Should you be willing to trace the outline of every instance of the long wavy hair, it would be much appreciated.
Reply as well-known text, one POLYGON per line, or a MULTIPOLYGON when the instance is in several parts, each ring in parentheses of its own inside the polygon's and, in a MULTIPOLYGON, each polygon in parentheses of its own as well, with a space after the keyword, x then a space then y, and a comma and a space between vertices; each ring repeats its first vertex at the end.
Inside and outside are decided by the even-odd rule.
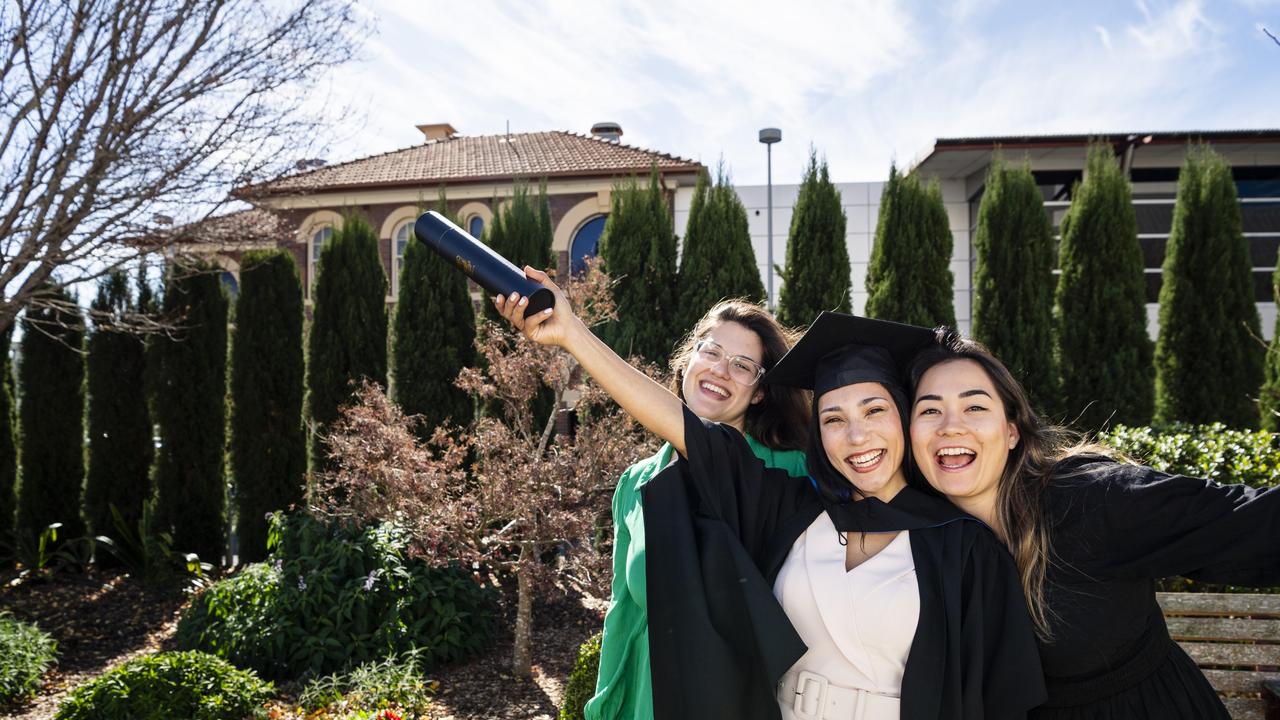
POLYGON ((1050 639, 1050 614, 1045 601, 1045 581, 1047 570, 1053 558, 1045 498, 1056 465, 1065 458, 1083 454, 1113 455, 1106 447, 1085 442, 1079 434, 1047 422, 1033 408, 1024 389, 1005 366, 979 342, 964 338, 953 328, 941 327, 935 330, 935 343, 918 353, 909 366, 909 376, 912 388, 917 388, 925 372, 938 365, 955 360, 969 360, 978 364, 990 379, 1004 406, 1006 420, 1014 424, 1019 434, 1019 442, 1009 453, 1003 472, 997 482, 996 516, 997 526, 994 530, 1013 555, 1031 618, 1039 635, 1046 640, 1050 639))
MULTIPOLYGON (((753 332, 760 340, 762 347, 761 365, 768 371, 782 358, 798 338, 799 334, 782 326, 766 309, 745 299, 721 300, 705 314, 677 348, 671 360, 670 390, 683 400, 683 376, 692 359, 696 343, 707 336, 719 323, 735 322, 753 332)), ((748 406, 745 419, 745 428, 752 437, 770 448, 782 450, 804 450, 808 436, 807 402, 809 393, 795 388, 762 384, 757 386, 764 394, 762 401, 748 406)))

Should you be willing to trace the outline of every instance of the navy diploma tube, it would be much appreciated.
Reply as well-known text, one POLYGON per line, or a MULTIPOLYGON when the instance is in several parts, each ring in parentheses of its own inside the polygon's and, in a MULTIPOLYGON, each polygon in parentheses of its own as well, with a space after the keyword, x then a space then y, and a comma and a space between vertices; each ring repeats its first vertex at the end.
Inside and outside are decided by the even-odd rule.
POLYGON ((461 270, 484 289, 489 296, 500 295, 508 297, 514 292, 529 299, 524 314, 526 318, 535 313, 554 306, 554 295, 550 290, 527 278, 522 270, 437 212, 430 210, 419 217, 413 226, 415 236, 461 270))

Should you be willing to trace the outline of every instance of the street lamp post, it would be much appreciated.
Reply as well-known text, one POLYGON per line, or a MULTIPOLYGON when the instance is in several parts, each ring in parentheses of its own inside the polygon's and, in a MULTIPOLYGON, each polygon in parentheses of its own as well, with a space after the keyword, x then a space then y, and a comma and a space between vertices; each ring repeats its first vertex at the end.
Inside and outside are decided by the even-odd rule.
POLYGON ((772 184, 771 179, 771 150, 772 144, 779 142, 782 136, 780 128, 764 128, 759 131, 759 142, 765 143, 767 151, 767 304, 771 311, 775 308, 773 284, 774 265, 773 252, 772 184))

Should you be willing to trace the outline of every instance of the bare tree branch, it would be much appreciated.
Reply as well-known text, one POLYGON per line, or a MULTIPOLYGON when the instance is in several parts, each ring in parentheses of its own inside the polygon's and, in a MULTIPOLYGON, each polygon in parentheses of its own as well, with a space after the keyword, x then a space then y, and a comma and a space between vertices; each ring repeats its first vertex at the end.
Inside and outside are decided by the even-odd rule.
POLYGON ((8 326, 23 308, 42 303, 48 287, 59 289, 103 276, 175 241, 173 232, 151 221, 157 214, 181 218, 180 225, 209 217, 228 200, 231 189, 276 177, 301 157, 315 157, 325 118, 308 109, 309 94, 327 70, 352 58, 363 28, 351 0, 67 0, 9 0, 0 6, 0 249, 0 329, 8 326))
POLYGON ((1262 31, 1269 37, 1278 45, 1280 45, 1280 38, 1278 38, 1264 27, 1263 26, 1262 31))

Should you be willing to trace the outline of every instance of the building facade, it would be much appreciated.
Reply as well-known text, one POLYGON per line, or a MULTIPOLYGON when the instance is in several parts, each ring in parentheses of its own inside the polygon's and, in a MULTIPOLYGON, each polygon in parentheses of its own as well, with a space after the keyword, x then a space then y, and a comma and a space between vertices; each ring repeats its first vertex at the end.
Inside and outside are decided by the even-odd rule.
MULTIPOLYGON (((237 282, 239 256, 252 247, 284 246, 294 254, 309 294, 321 245, 341 223, 344 211, 363 211, 378 232, 389 283, 388 303, 398 294, 400 260, 415 218, 425 209, 434 207, 440 187, 446 188, 449 209, 473 235, 480 236, 518 183, 545 183, 552 210, 554 246, 562 272, 595 252, 616 183, 631 177, 642 179, 656 166, 671 203, 677 236, 683 236, 701 163, 623 144, 617 124, 599 123, 587 135, 560 131, 487 136, 461 136, 448 124, 418 126, 425 136, 421 145, 336 165, 313 168, 240 193, 257 208, 203 223, 204 237, 187 247, 207 255, 226 270, 229 284, 237 282)), ((1010 163, 1027 162, 1040 187, 1056 234, 1070 205, 1073 186, 1082 179, 1087 146, 1094 139, 1111 145, 1131 177, 1138 230, 1146 265, 1149 330, 1155 338, 1162 263, 1172 221, 1178 173, 1190 143, 1208 143, 1232 166, 1253 263, 1255 297, 1268 340, 1277 315, 1271 280, 1280 246, 1280 129, 1137 134, 941 138, 911 169, 939 183, 952 230, 955 309, 960 330, 968 333, 972 309, 973 239, 987 171, 998 151, 1010 163)), ((852 310, 862 312, 866 302, 865 282, 884 182, 837 183, 847 218, 846 241, 852 267, 852 310)), ((747 209, 753 247, 763 280, 769 271, 766 186, 738 186, 736 190, 747 209)), ((773 263, 785 267, 787 233, 799 188, 795 183, 773 185, 773 263)), ((775 275, 773 286, 775 298, 783 280, 775 275)))

